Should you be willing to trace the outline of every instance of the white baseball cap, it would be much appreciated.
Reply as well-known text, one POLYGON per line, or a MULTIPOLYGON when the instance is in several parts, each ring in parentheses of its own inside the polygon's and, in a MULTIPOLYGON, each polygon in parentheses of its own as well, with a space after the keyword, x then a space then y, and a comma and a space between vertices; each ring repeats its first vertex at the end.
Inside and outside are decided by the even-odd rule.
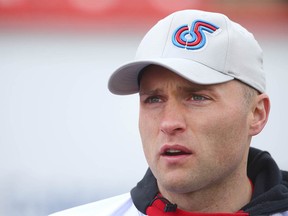
POLYGON ((262 50, 252 34, 238 24, 232 21, 226 16, 222 14, 195 10, 184 10, 173 13, 161 20, 154 26, 150 29, 141 42, 139 46, 134 60, 121 66, 111 75, 108 85, 109 90, 114 94, 123 95, 131 94, 139 92, 139 87, 138 76, 140 71, 147 66, 152 64, 161 66, 168 69, 182 77, 192 82, 205 85, 223 83, 235 79, 237 79, 261 92, 265 92, 265 76, 263 68, 263 58, 262 50))

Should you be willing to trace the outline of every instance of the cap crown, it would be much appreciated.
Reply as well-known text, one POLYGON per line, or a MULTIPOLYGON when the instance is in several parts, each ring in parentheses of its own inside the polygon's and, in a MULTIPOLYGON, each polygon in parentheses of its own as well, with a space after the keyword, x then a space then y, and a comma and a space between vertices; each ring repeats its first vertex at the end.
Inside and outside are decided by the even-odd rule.
POLYGON ((238 24, 232 21, 223 14, 191 10, 176 12, 161 20, 146 34, 139 46, 136 55, 135 60, 158 58, 176 58, 185 59, 197 62, 224 74, 231 76, 242 81, 255 88, 261 92, 265 92, 265 75, 263 69, 263 60, 262 50, 252 34, 238 24))
POLYGON ((116 70, 111 76, 108 85, 109 90, 113 93, 122 95, 135 93, 139 91, 138 78, 139 72, 145 67, 152 64, 158 65, 166 68, 188 80, 200 84, 214 84, 226 82, 236 78, 261 92, 265 92, 265 76, 263 68, 263 61, 262 50, 252 34, 238 24, 232 21, 223 14, 194 10, 186 10, 176 12, 159 21, 156 25, 151 28, 140 43, 134 60, 123 65, 116 70))

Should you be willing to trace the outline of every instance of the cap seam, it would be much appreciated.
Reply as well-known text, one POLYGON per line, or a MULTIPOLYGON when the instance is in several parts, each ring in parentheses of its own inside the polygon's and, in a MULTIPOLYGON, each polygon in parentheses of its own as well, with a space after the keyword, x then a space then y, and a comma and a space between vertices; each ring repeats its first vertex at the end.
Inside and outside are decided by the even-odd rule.
MULTIPOLYGON (((231 35, 230 35, 231 33, 229 28, 228 27, 228 26, 230 23, 227 22, 227 18, 228 19, 225 15, 224 18, 227 28, 228 41, 226 49, 227 49, 227 50, 224 63, 224 72, 223 70, 224 74, 226 70, 227 75, 231 75, 231 72, 229 71, 228 64, 227 65, 228 60, 227 60, 230 53, 231 39, 231 35)), ((231 25, 229 27, 233 27, 231 25)))
POLYGON ((169 27, 167 31, 167 34, 164 46, 162 50, 161 57, 165 56, 164 55, 164 52, 166 48, 168 41, 169 36, 169 32, 170 32, 173 21, 175 17, 175 14, 173 14, 172 19, 169 25, 169 27))

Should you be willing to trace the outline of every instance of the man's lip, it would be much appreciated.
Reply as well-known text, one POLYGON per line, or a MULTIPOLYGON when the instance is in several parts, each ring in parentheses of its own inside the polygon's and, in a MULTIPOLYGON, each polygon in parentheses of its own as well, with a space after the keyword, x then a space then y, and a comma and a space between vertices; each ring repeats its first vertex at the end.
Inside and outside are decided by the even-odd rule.
POLYGON ((165 156, 166 156, 168 151, 179 151, 183 154, 192 154, 193 152, 189 149, 186 147, 185 146, 176 144, 177 145, 171 145, 165 144, 167 145, 163 145, 160 150, 160 155, 165 156))

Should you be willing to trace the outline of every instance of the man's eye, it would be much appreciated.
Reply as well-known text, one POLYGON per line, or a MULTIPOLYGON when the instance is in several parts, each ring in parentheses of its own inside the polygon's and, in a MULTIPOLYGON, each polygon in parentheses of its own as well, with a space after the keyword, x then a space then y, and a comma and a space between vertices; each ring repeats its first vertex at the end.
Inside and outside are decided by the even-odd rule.
POLYGON ((150 96, 152 97, 148 97, 145 101, 145 103, 159 103, 163 101, 158 97, 156 96, 150 96))
POLYGON ((191 100, 196 101, 203 101, 209 99, 207 97, 199 95, 193 95, 191 98, 191 100))

